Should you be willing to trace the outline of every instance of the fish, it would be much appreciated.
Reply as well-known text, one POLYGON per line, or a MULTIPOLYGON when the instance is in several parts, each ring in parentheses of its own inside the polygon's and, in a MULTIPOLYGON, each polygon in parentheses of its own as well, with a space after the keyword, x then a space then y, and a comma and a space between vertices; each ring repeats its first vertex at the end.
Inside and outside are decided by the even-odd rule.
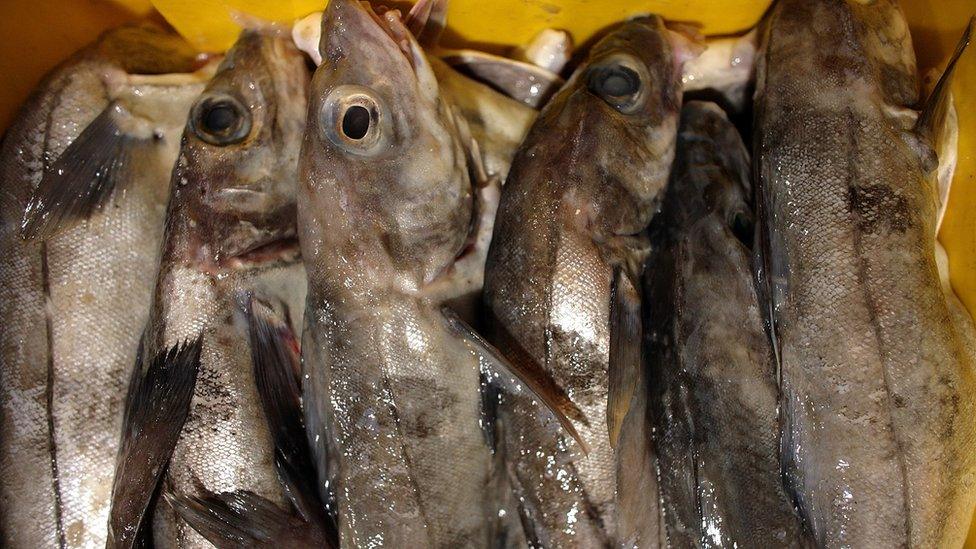
POLYGON ((970 38, 971 21, 937 87, 923 102, 909 28, 896 1, 783 1, 776 4, 763 24, 758 59, 754 149, 757 161, 760 282, 778 363, 781 393, 781 450, 785 482, 817 546, 925 547, 962 545, 974 506, 976 461, 976 378, 972 322, 939 280, 936 248, 939 195, 937 150, 946 117, 952 71, 970 38))
MULTIPOLYGON (((305 295, 305 272, 297 249, 296 206, 298 152, 304 129, 310 72, 303 55, 287 39, 268 32, 245 30, 227 53, 217 72, 190 109, 172 179, 172 189, 152 306, 143 337, 144 357, 151 357, 186 340, 200 340, 200 365, 179 437, 127 441, 130 454, 171 455, 166 469, 149 476, 123 453, 115 480, 116 490, 140 493, 142 498, 122 499, 111 509, 115 547, 132 546, 134 533, 149 527, 156 547, 210 547, 210 543, 178 514, 179 505, 152 505, 151 496, 161 482, 167 502, 245 490, 278 507, 287 504, 285 489, 280 485, 275 466, 275 438, 268 425, 254 370, 249 332, 243 311, 250 308, 251 297, 262 300, 283 326, 301 326, 305 295)), ((129 400, 128 409, 151 407, 154 401, 129 400)))
MULTIPOLYGON (((650 404, 643 428, 652 431, 665 527, 666 546, 685 547, 809 547, 799 519, 780 479, 778 390, 774 357, 767 335, 752 272, 752 252, 755 236, 751 199, 750 158, 737 130, 717 104, 690 100, 682 106, 676 156, 661 214, 654 220, 651 235, 653 251, 643 281, 646 339, 646 383, 640 390, 650 404)), ((632 435, 637 428, 621 431, 621 438, 632 435)))
POLYGON ((139 327, 147 319, 163 229, 170 173, 178 151, 180 132, 193 99, 201 92, 215 66, 176 35, 148 23, 112 29, 57 67, 40 83, 7 131, 0 153, 0 321, 0 492, 0 545, 12 547, 103 547, 106 541, 112 473, 119 445, 125 389, 138 349, 139 327))
MULTIPOLYGON (((440 33, 446 26, 447 0, 424 0, 416 3, 404 19, 412 34, 419 36, 418 43, 424 50, 436 78, 440 95, 453 106, 463 120, 460 138, 471 152, 471 168, 478 183, 475 195, 478 229, 472 234, 464 257, 449 267, 450 274, 429 291, 462 315, 467 323, 476 323, 484 279, 484 265, 501 191, 517 149, 537 115, 538 110, 497 90, 506 88, 504 83, 473 79, 463 73, 465 57, 471 50, 451 50, 440 47, 440 33)), ((321 40, 322 12, 315 12, 297 21, 292 28, 292 40, 318 67, 323 61, 318 47, 321 40)), ((505 74, 513 75, 522 81, 532 78, 537 69, 526 69, 528 63, 509 60, 491 55, 493 65, 505 74)))
MULTIPOLYGON (((586 416, 579 433, 590 450, 586 457, 578 460, 564 440, 526 420, 529 403, 512 396, 498 408, 499 421, 504 423, 516 490, 524 501, 524 514, 543 546, 600 546, 616 543, 616 468, 612 446, 628 397, 622 405, 608 405, 612 375, 610 309, 616 271, 622 272, 620 297, 632 285, 647 244, 642 233, 658 208, 672 163, 681 98, 681 67, 694 48, 688 37, 666 29, 660 16, 628 20, 592 47, 587 60, 544 108, 517 153, 503 191, 486 264, 484 298, 489 317, 489 340, 512 359, 538 363, 586 416)), ((639 346, 639 337, 626 343, 639 346)))
MULTIPOLYGON (((540 98, 542 93, 561 82, 555 71, 545 70, 524 61, 513 60, 480 52, 444 48, 440 44, 440 32, 447 24, 447 0, 422 0, 414 5, 407 17, 412 29, 422 37, 417 42, 423 47, 438 80, 440 92, 456 106, 465 121, 472 138, 477 141, 484 169, 496 190, 504 182, 518 146, 537 116, 537 110, 517 97, 504 93, 534 79, 546 83, 546 87, 537 89, 533 97, 540 98), (495 79, 489 72, 483 71, 480 79, 465 74, 467 61, 482 62, 495 73, 511 77, 506 80, 495 79)), ((297 21, 292 29, 292 38, 298 48, 305 52, 317 66, 323 61, 318 48, 321 39, 322 12, 315 12, 297 21)))
MULTIPOLYGON (((322 18, 320 53, 323 61, 313 76, 308 125, 301 151, 298 210, 299 240, 309 279, 302 352, 306 426, 318 467, 320 492, 334 492, 342 547, 410 546, 439 547, 469 546, 485 547, 508 535, 509 522, 498 526, 498 515, 516 516, 489 494, 491 451, 482 424, 484 378, 517 378, 522 384, 498 383, 546 403, 554 411, 561 405, 516 365, 507 365, 456 312, 446 308, 445 287, 467 284, 452 268, 468 254, 472 234, 479 234, 475 192, 482 169, 456 106, 442 94, 430 59, 397 11, 377 12, 355 0, 332 0, 322 18)), ((541 409, 532 411, 543 421, 557 421, 541 409)))

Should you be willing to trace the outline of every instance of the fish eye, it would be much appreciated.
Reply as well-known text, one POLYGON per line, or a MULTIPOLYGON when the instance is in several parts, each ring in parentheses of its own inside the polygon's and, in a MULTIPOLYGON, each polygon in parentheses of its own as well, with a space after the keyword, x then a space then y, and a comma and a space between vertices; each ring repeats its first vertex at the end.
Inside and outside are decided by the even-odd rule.
POLYGON ((643 71, 638 69, 639 65, 636 61, 624 56, 616 56, 591 66, 586 77, 586 85, 590 91, 621 112, 626 113, 632 112, 639 103, 643 87, 643 71))
POLYGON ((251 118, 250 113, 238 99, 228 95, 206 97, 198 102, 194 107, 190 120, 193 131, 202 140, 213 145, 224 146, 242 141, 251 132, 251 118))
POLYGON ((377 153, 389 137, 389 124, 382 103, 375 92, 363 86, 343 85, 335 88, 325 97, 320 112, 320 126, 324 137, 343 150, 357 155, 369 155, 377 153))
POLYGON ((345 136, 351 139, 358 140, 363 139, 366 135, 369 129, 370 123, 370 113, 365 107, 358 105, 352 105, 346 110, 342 120, 342 131, 345 136))
POLYGON ((623 66, 614 66, 610 67, 604 67, 593 73, 591 88, 597 93, 602 96, 615 97, 621 97, 631 95, 638 91, 640 84, 639 77, 635 71, 623 66))
POLYGON ((733 214, 729 224, 729 227, 734 236, 747 248, 752 249, 754 237, 754 221, 752 216, 749 212, 743 211, 738 211, 733 214))

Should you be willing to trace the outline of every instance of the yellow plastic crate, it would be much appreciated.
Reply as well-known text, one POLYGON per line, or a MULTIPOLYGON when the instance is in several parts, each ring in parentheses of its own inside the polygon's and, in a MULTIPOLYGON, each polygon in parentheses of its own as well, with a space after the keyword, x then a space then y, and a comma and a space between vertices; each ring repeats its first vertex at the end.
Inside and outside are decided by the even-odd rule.
MULTIPOLYGON (((78 0, 4 0, 0 5, 0 74, 6 78, 0 90, 0 128, 5 128, 18 107, 43 74, 104 29, 150 13, 153 7, 187 38, 203 51, 225 50, 234 40, 239 30, 231 15, 236 11, 271 20, 286 22, 323 8, 325 0, 152 0, 78 0)), ((560 28, 570 31, 578 44, 604 26, 634 14, 656 12, 671 20, 702 22, 707 35, 736 33, 753 25, 767 8, 769 0, 451 0, 447 44, 455 46, 470 45, 498 52, 512 45, 523 43, 544 27, 560 28)), ((954 89, 960 122, 959 159, 949 207, 939 238, 948 250, 953 288, 971 311, 976 313, 976 45, 961 62, 957 72, 954 89)), ((901 0, 912 30, 921 71, 940 65, 951 52, 969 17, 976 11, 974 0, 901 0)), ((966 547, 976 549, 976 524, 975 520, 966 547)))

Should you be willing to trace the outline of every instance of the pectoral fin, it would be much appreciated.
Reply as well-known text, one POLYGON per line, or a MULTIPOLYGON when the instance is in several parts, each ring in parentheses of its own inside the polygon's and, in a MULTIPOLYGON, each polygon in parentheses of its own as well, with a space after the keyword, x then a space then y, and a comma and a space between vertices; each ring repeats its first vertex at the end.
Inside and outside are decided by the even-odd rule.
POLYGON ((321 529, 283 510, 267 499, 248 491, 238 491, 218 494, 206 493, 201 496, 178 495, 166 492, 164 498, 177 514, 205 538, 220 549, 271 548, 283 547, 298 548, 331 548, 336 547, 321 529))
POLYGON ((553 94, 565 83, 558 75, 544 68, 525 62, 471 50, 446 51, 440 56, 443 61, 459 72, 533 108, 540 109, 553 94))
POLYGON ((189 411, 199 367, 202 344, 202 336, 193 341, 175 346, 155 356, 145 372, 141 373, 141 356, 135 366, 140 369, 133 378, 126 407, 121 444, 113 483, 107 548, 130 548, 135 546, 154 494, 177 442, 189 411))
POLYGON ((975 15, 970 20, 960 39, 952 56, 949 61, 945 70, 932 92, 927 99, 914 127, 914 132, 926 143, 934 149, 938 150, 938 140, 945 122, 951 100, 951 84, 954 72, 959 59, 969 45, 976 17, 975 15))
POLYGON ((90 216, 104 205, 123 182, 133 148, 148 139, 131 133, 133 115, 119 102, 113 102, 88 125, 43 174, 26 207, 21 228, 24 239, 48 238, 90 216))
POLYGON ((276 451, 276 471, 284 491, 296 510, 307 523, 318 525, 333 546, 338 546, 338 533, 335 516, 328 512, 328 507, 319 496, 315 483, 316 472, 305 430, 301 398, 301 367, 299 342, 287 320, 287 311, 279 313, 262 301, 247 295, 244 308, 248 321, 248 329, 255 380, 269 429, 274 439, 276 451))
POLYGON ((610 317, 609 376, 607 423, 611 446, 616 447, 622 423, 630 408, 634 393, 638 386, 641 374, 641 298, 622 268, 616 268, 611 290, 610 317))
POLYGON ((574 426, 572 420, 587 424, 585 416, 551 377, 540 366, 530 359, 522 359, 510 360, 466 323, 452 310, 442 306, 441 311, 449 328, 466 342, 491 369, 493 374, 509 376, 519 381, 548 408, 567 432, 580 446, 584 453, 588 453, 588 447, 574 426))

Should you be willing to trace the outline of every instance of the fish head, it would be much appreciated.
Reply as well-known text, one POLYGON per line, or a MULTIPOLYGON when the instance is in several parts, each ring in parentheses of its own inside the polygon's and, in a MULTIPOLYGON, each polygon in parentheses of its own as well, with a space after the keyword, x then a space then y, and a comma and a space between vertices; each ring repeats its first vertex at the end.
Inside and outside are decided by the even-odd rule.
POLYGON ((575 168, 566 187, 573 211, 581 211, 586 215, 578 216, 596 234, 632 234, 642 229, 654 213, 665 185, 674 153, 674 142, 681 101, 681 65, 686 56, 687 45, 655 15, 627 21, 610 32, 592 47, 589 56, 541 114, 542 123, 537 125, 540 140, 550 139, 552 150, 538 153, 554 159, 557 165, 571 163, 575 168))
POLYGON ((288 40, 254 31, 245 31, 227 55, 214 77, 191 109, 175 175, 175 201, 190 220, 196 239, 196 255, 221 265, 296 238, 296 197, 298 153, 304 128, 310 74, 304 57, 288 40))
POLYGON ((691 101, 683 105, 677 144, 678 152, 671 177, 668 204, 662 216, 662 223, 666 229, 687 235, 688 246, 711 248, 716 241, 733 242, 737 240, 747 248, 751 248, 754 237, 754 215, 749 203, 751 192, 749 155, 735 127, 721 108, 711 102, 691 101))
POLYGON ((473 214, 473 191, 456 110, 441 97, 435 75, 418 42, 405 27, 397 12, 388 11, 380 15, 355 0, 332 0, 323 16, 320 50, 323 62, 313 77, 307 130, 301 156, 299 216, 305 260, 355 262, 362 272, 383 272, 416 289, 434 279, 451 264, 466 242, 473 214))

